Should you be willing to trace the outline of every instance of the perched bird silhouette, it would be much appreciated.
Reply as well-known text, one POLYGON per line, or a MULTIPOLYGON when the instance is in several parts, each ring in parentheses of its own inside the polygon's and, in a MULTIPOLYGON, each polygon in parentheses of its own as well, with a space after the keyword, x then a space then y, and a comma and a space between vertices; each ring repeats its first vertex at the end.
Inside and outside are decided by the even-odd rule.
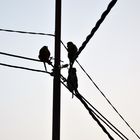
POLYGON ((45 62, 49 64, 50 66, 52 64, 50 60, 50 51, 49 51, 47 46, 43 46, 40 50, 39 52, 39 56, 38 56, 41 62, 42 61, 44 64, 45 69, 47 72, 47 69, 45 63, 45 62))
POLYGON ((69 64, 70 62, 70 66, 71 68, 75 60, 75 58, 74 58, 77 52, 77 48, 75 44, 72 43, 74 42, 68 42, 67 44, 68 52, 69 64))
MULTIPOLYGON (((68 88, 70 91, 75 93, 76 95, 77 91, 78 85, 78 80, 76 72, 76 68, 70 68, 68 72, 67 83, 68 88)), ((72 93, 72 99, 74 95, 72 93)))

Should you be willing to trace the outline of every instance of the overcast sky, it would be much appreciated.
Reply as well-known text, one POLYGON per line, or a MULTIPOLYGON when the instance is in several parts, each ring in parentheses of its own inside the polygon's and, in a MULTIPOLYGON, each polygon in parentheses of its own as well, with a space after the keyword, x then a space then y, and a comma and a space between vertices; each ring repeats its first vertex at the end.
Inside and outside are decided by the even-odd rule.
MULTIPOLYGON (((140 33, 140 0, 118 0, 118 1, 109 14, 101 26, 78 58, 78 60, 95 82, 134 130, 140 135, 140 113, 139 109, 140 105, 140 84, 140 38, 139 40, 140 33)), ((11 68, 0 66, 0 140, 52 140, 52 105, 53 83, 53 78, 46 74, 11 68)), ((0 28, 18 30, 49 33, 54 34, 55 30, 55 0, 0 0, 0 28)), ((73 41, 77 46, 79 48, 103 12, 107 7, 110 1, 111 0, 62 0, 62 40, 65 44, 69 41, 73 41)), ((73 100, 71 94, 62 85, 61 100, 61 140, 87 140, 91 139, 100 140, 108 140, 108 137, 91 117, 88 112, 80 102, 74 96, 73 100)), ((39 50, 42 46, 47 45, 51 53, 51 56, 54 56, 54 38, 49 36, 30 35, 4 32, 0 32, 0 52, 4 52, 38 59, 38 54, 39 50)), ((131 140, 139 140, 136 136, 120 118, 117 113, 113 110, 105 99, 87 77, 80 67, 75 63, 74 67, 77 69, 78 81, 79 85, 78 89, 82 95, 86 98, 110 121, 123 133, 131 140)), ((36 69, 45 70, 42 63, 19 59, 6 56, 0 54, 0 63, 22 66, 36 69)), ((64 62, 68 64, 67 51, 62 47, 61 52, 61 58, 64 62)), ((120 140, 117 136, 106 127, 115 140, 120 140)), ((63 69, 62 74, 67 78, 67 69, 63 69)), ((47 66, 48 70, 51 71, 51 67, 47 66)))

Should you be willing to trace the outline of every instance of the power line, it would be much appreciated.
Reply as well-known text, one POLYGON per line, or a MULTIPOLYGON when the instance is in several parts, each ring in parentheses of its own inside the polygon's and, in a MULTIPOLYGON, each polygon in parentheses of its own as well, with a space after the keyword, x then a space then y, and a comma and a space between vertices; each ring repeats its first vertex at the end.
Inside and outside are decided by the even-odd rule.
POLYGON ((13 68, 21 69, 31 71, 37 72, 46 73, 51 75, 52 73, 41 70, 34 69, 25 67, 17 66, 3 63, 0 63, 0 65, 13 68))
MULTIPOLYGON (((86 71, 83 67, 78 61, 77 59, 76 62, 87 76, 94 85, 103 96, 112 107, 115 111, 115 113, 116 111, 118 115, 121 116, 117 110, 110 101, 101 90, 98 86, 93 80, 91 77, 86 71)), ((67 48, 63 42, 61 40, 62 44, 67 51, 67 48)))
POLYGON ((101 24, 109 13, 115 4, 116 4, 117 0, 112 0, 109 4, 107 8, 103 13, 101 16, 101 18, 97 21, 95 26, 87 37, 85 41, 84 41, 79 49, 78 53, 76 54, 75 58, 77 58, 82 51, 86 46, 87 44, 93 36, 100 26, 101 24))
MULTIPOLYGON (((94 120, 94 118, 91 114, 92 113, 99 119, 104 123, 115 133, 123 140, 124 140, 124 138, 127 140, 129 139, 117 129, 114 125, 110 123, 111 122, 107 120, 94 106, 93 108, 93 105, 82 96, 77 89, 75 89, 76 93, 74 93, 67 87, 68 86, 63 83, 68 81, 67 80, 62 74, 61 76, 61 81, 62 79, 61 83, 73 94, 80 100, 83 100, 81 101, 82 103, 85 102, 84 105, 88 111, 89 111, 91 116, 93 117, 94 120), (91 108, 89 108, 90 105, 91 108), (97 113, 95 113, 96 110, 97 113)), ((73 87, 74 88, 75 88, 73 83, 71 83, 73 87)), ((106 134, 106 129, 105 132, 106 134)), ((108 131, 107 134, 108 136, 108 131)), ((104 131, 104 128, 103 129, 104 131)), ((109 136, 110 138, 110 135, 109 136)))
MULTIPOLYGON (((135 131, 123 117, 113 105, 110 101, 101 90, 97 85, 86 71, 78 61, 76 59, 76 61, 81 68, 88 77, 90 80, 98 90, 103 96, 111 106, 114 110, 121 118, 131 130, 140 140, 140 138, 139 136, 135 131)), ((40 60, 27 57, 25 57, 17 55, 7 53, 3 52, 0 52, 0 54, 9 56, 14 57, 15 57, 28 60, 34 61, 41 62, 40 60)), ((11 66, 9 65, 0 63, 2 64, 0 65, 5 65, 6 67, 6 65, 10 67, 21 68, 22 69, 34 71, 41 72, 43 71, 37 70, 36 70, 28 68, 16 66, 11 66)), ((67 49, 67 48, 63 42, 61 40, 62 45, 67 49)))
MULTIPOLYGON (((120 117, 131 130, 140 140, 140 137, 139 136, 136 132, 129 124, 119 112, 114 106, 111 102, 105 95, 95 82, 93 80, 91 77, 86 71, 83 67, 78 61, 77 59, 76 62, 87 76, 97 89, 102 95, 111 106, 113 109, 120 117)), ((62 41, 62 46, 63 44, 64 48, 66 48, 67 51, 67 48, 63 42, 62 41)))
MULTIPOLYGON (((112 107, 115 111, 121 118, 131 130, 140 140, 140 137, 136 132, 123 117, 113 105, 110 101, 101 90, 93 80, 90 76, 81 65, 77 60, 76 61, 81 68, 88 77, 90 80, 99 91, 107 101, 112 107)), ((11 32, 17 33, 28 34, 40 35, 44 35, 53 36, 54 38, 54 35, 52 34, 40 33, 34 32, 30 32, 20 31, 14 30, 4 29, 0 29, 0 31, 11 32)), ((24 59, 28 60, 37 61, 39 62, 40 60, 35 59, 21 56, 7 53, 3 52, 0 52, 0 54, 10 56, 24 59)), ((61 42, 62 44, 65 48, 67 51, 67 48, 63 42, 62 40, 61 42)), ((111 2, 107 9, 109 8, 110 9, 112 5, 111 2)), ((29 68, 22 68, 24 69, 29 70, 29 68)), ((103 13, 102 17, 104 15, 103 13)), ((95 28, 94 26, 93 30, 95 28)), ((16 66, 14 67, 19 67, 17 66, 16 66)), ((38 69, 37 71, 39 71, 38 69)))
MULTIPOLYGON (((87 76, 94 85, 103 96, 106 100, 111 106, 114 110, 120 117, 131 130, 140 140, 140 137, 136 132, 129 124, 119 112, 110 101, 98 86, 93 80, 91 77, 86 71, 83 67, 78 61, 76 58, 76 62, 87 76)), ((61 41, 62 44, 67 51, 67 48, 63 42, 61 41)), ((110 3, 111 4, 107 7, 110 8, 111 8, 112 4, 110 3)))
POLYGON ((88 111, 89 113, 92 117, 102 129, 104 133, 106 133, 110 140, 114 140, 114 139, 106 129, 96 117, 93 113, 92 111, 84 101, 81 97, 79 93, 75 95, 81 102, 85 107, 88 111))
MULTIPOLYGON (((6 66, 9 67, 21 69, 33 71, 47 73, 51 74, 51 73, 44 71, 32 69, 18 66, 11 65, 2 63, 0 63, 0 65, 6 66)), ((95 115, 92 114, 90 110, 89 112, 93 118, 95 121, 96 119, 96 121, 103 130, 108 136, 111 140, 113 140, 113 138, 111 136, 103 126, 98 120, 95 116, 95 115)), ((21 58, 26 59, 25 57, 18 56, 10 54, 10 55, 6 53, 0 53, 2 54, 10 56, 17 57, 21 58)), ((83 101, 84 106, 87 108, 86 103, 85 105, 83 101)), ((29 59, 27 60, 31 60, 33 59, 29 59)), ((82 102, 82 101, 81 100, 81 102, 82 102)))
MULTIPOLYGON (((129 124, 124 118, 113 105, 110 101, 105 95, 95 82, 93 80, 90 76, 78 61, 76 59, 76 61, 81 68, 88 77, 90 80, 98 90, 103 96, 111 106, 114 110, 120 117, 131 130, 140 140, 140 138, 139 136, 136 132, 129 124)), ((0 54, 9 56, 14 57, 15 57, 28 60, 34 61, 41 62, 40 60, 27 57, 19 56, 20 55, 9 54, 11 53, 0 52, 0 54)), ((9 67, 12 67, 24 69, 33 71, 42 72, 39 70, 34 70, 29 68, 25 68, 17 66, 11 66, 9 65, 9 67)), ((61 40, 62 45, 67 49, 67 48, 63 42, 61 40)), ((1 65, 6 66, 7 65, 8 66, 7 64, 2 64, 1 62, 1 65)))
MULTIPOLYGON (((14 68, 22 69, 32 71, 46 73, 50 74, 52 77, 52 73, 40 70, 33 69, 24 67, 16 66, 2 63, 0 63, 0 65, 14 68)), ((91 106, 97 113, 99 113, 99 115, 100 115, 114 128, 122 135, 126 138, 121 132, 108 121, 101 113, 100 114, 98 110, 97 112, 97 108, 96 110, 84 97, 80 95, 81 98, 86 102, 87 102, 87 104, 91 106)), ((108 126, 110 125, 107 125, 107 123, 100 118, 100 120, 102 120, 109 128, 113 130, 111 131, 114 131, 119 137, 122 137, 117 133, 115 132, 117 131, 115 131, 110 127, 108 126)), ((66 77, 65 79, 61 74, 61 78, 65 81, 66 81, 66 77)), ((98 118, 100 117, 96 114, 95 113, 92 109, 92 111, 98 118)))
MULTIPOLYGON (((103 21, 107 15, 110 11, 117 1, 118 0, 114 1, 112 0, 112 1, 109 5, 106 11, 102 14, 101 18, 97 23, 94 29, 95 30, 92 30, 90 35, 86 38, 85 43, 84 41, 82 45, 79 49, 79 53, 78 51, 77 58, 78 56, 84 48, 94 34, 99 27, 100 25, 103 21)), ((40 33, 30 32, 20 31, 10 30, 0 29, 0 31, 13 32, 20 33, 29 34, 44 35, 55 36, 51 34, 40 33)), ((20 68, 34 71, 43 72, 39 70, 35 70, 33 69, 27 68, 16 66, 14 66, 6 64, 0 63, 0 65, 2 65, 10 67, 20 68)), ((100 121, 99 123, 98 120, 96 120, 96 117, 92 116, 94 118, 101 127, 100 121)), ((127 122, 125 123, 131 128, 134 133, 136 132, 130 127, 130 126, 127 122)), ((94 82, 94 85, 98 88, 99 92, 100 90, 96 84, 94 82)), ((110 135, 106 132, 107 134, 110 138, 111 139, 113 139, 110 135)), ((125 121, 123 117, 120 115, 121 118, 125 121)), ((103 127, 101 128, 105 131, 106 131, 103 127)), ((113 107, 116 111, 117 112, 119 113, 114 107, 113 107)), ((24 60, 24 57, 20 57, 18 58, 23 58, 24 60)), ((105 97, 107 100, 106 96, 105 97)))
MULTIPOLYGON (((88 77, 95 86, 105 98, 108 102, 113 108, 114 109, 115 108, 109 100, 105 95, 100 89, 90 76, 82 66, 78 61, 77 59, 76 61, 77 63, 83 71, 88 77)), ((84 98, 85 101, 94 109, 101 115, 88 101, 84 98)), ((118 131, 128 140, 128 138, 123 134, 114 126, 113 127, 118 131)), ((62 40, 61 42, 62 44, 66 50, 68 50, 66 46, 63 42, 62 40)), ((106 121, 112 125, 108 120, 106 121)), ((65 79, 65 81, 67 80, 63 77, 61 78, 65 79)), ((103 116, 102 117, 105 119, 103 116)), ((118 111, 117 110, 117 112, 118 112, 118 111)))
MULTIPOLYGON (((40 72, 47 73, 51 75, 53 73, 46 72, 46 71, 31 69, 32 68, 28 68, 17 66, 12 65, 1 63, 0 64, 1 65, 9 67, 21 69, 33 71, 40 72)), ((8 53, 0 52, 0 54, 9 56, 14 57, 15 57, 28 60, 40 62, 40 60, 35 59, 21 56, 17 55, 10 54, 8 53)), ((61 78, 65 81, 66 81, 66 77, 65 79, 62 75, 61 78)), ((91 104, 87 103, 90 105, 91 107, 91 104)), ((52 66, 53 68, 53 65, 52 66)), ((85 98, 84 99, 85 101, 85 98)), ((87 101, 87 100, 86 99, 86 101, 87 101)), ((93 107, 94 106, 92 106, 92 107, 93 107)))
POLYGON ((18 55, 10 54, 11 53, 0 52, 0 54, 13 57, 20 58, 22 59, 34 61, 41 62, 40 60, 32 58, 22 56, 18 55))
POLYGON ((124 118, 118 111, 110 101, 105 95, 95 82, 93 80, 91 77, 80 64, 78 61, 76 61, 84 72, 90 80, 98 90, 103 96, 106 100, 111 106, 114 110, 120 117, 131 130, 140 140, 140 138, 139 136, 136 132, 129 124, 124 118))
POLYGON ((94 106, 81 95, 82 99, 94 110, 105 120, 106 120, 107 124, 108 123, 119 133, 126 139, 128 140, 128 138, 119 130, 108 120, 97 110, 94 106))
POLYGON ((82 104, 84 101, 84 104, 88 104, 86 105, 86 109, 87 109, 91 111, 90 114, 90 116, 92 112, 98 119, 99 119, 104 123, 115 133, 123 140, 124 140, 124 138, 127 140, 129 140, 126 136, 119 131, 114 125, 110 123, 111 122, 107 120, 96 108, 91 105, 91 103, 89 103, 78 91, 78 98, 77 95, 75 93, 71 92, 67 86, 65 85, 63 81, 60 82, 73 94, 81 101, 82 99, 82 104), (91 108, 87 107, 89 105, 91 108), (97 113, 95 113, 96 110, 97 113), (98 112, 99 115, 97 115, 98 112))
MULTIPOLYGON (((102 129, 108 136, 110 140, 114 140, 114 139, 105 128, 96 117, 92 112, 88 106, 84 101, 84 99, 83 101, 80 95, 77 95, 80 93, 77 94, 73 93, 72 91, 72 94, 75 94, 76 97, 78 98, 88 111, 89 113, 92 117, 102 129)), ((69 90, 67 86, 61 81, 62 84, 69 90)))
POLYGON ((91 110, 94 115, 99 119, 107 126, 116 134, 123 140, 125 140, 123 139, 126 138, 126 140, 128 140, 128 139, 123 133, 122 135, 122 131, 121 133, 114 125, 112 126, 116 129, 115 130, 108 124, 104 121, 106 120, 104 120, 96 113, 92 110, 91 110), (121 136, 124 136, 124 138, 123 137, 121 136), (116 132, 116 130, 117 130, 117 131, 116 132))
POLYGON ((0 31, 7 32, 15 33, 26 34, 38 35, 47 36, 53 36, 54 37, 56 35, 44 33, 38 32, 24 31, 18 30, 6 29, 2 29, 1 27, 0 31))
MULTIPOLYGON (((91 35, 88 35, 85 41, 84 41, 82 45, 79 49, 78 53, 76 57, 78 57, 78 56, 85 47, 86 45, 95 33, 100 26, 100 25, 104 20, 107 15, 113 7, 117 1, 118 0, 112 0, 108 6, 107 10, 103 13, 101 17, 98 21, 95 26, 92 30, 90 34, 91 35)), ((86 72, 83 68, 78 62, 77 60, 77 62, 82 69, 86 74, 92 82, 101 93, 105 98, 108 102, 118 114, 125 122, 129 127, 136 135, 140 140, 140 137, 138 135, 125 120, 111 103, 107 98, 105 95, 96 84, 92 79, 86 72)), ((54 36, 53 34, 40 33, 34 32, 29 32, 18 30, 2 29, 0 29, 0 31, 11 32, 18 33, 27 34, 40 35, 51 36, 55 37, 54 36)), ((21 57, 23 56, 10 55, 12 54, 2 53, 1 51, 1 54, 12 56, 25 59, 36 61, 40 61, 38 60, 29 58, 21 57)), ((63 45, 65 44, 61 41, 61 42, 63 45)), ((18 68, 18 66, 13 66, 16 67, 18 68)), ((28 68, 24 68, 24 69, 28 69, 29 70, 28 68)), ((20 66, 19 68, 21 68, 20 66)))
MULTIPOLYGON (((100 89, 97 85, 89 75, 80 64, 77 60, 76 61, 78 64, 88 77, 95 86, 104 97, 107 101, 113 108, 117 114, 121 117, 126 124, 133 132, 140 140, 140 138, 139 136, 135 131, 123 117, 113 105, 105 95, 100 89)), ((40 35, 51 36, 55 37, 54 36, 53 34, 40 33, 34 32, 30 32, 15 30, 4 29, 0 29, 0 31, 11 32, 18 33, 27 34, 40 35)), ((98 24, 95 24, 97 25, 93 28, 94 30, 97 29, 95 30, 99 29, 96 27, 99 27, 99 24, 103 20, 102 17, 106 18, 104 17, 107 13, 105 12, 108 11, 108 14, 111 9, 112 6, 113 8, 113 4, 114 4, 118 1, 114 2, 116 1, 112 1, 109 5, 106 11, 102 14, 101 19, 97 22, 98 24), (109 8, 109 12, 108 10, 109 8)), ((29 58, 21 56, 10 54, 2 52, 0 52, 0 54, 11 56, 24 59, 35 61, 39 61, 39 60, 31 58, 29 58)), ((84 45, 84 48, 81 46, 81 48, 79 48, 79 52, 80 50, 82 51, 85 47, 87 45, 84 45)), ((62 45, 67 49, 67 48, 61 40, 62 45)), ((85 43, 83 41, 83 44, 86 44, 89 42, 85 41, 85 43)), ((93 30, 92 29, 91 34, 92 34, 93 30)), ((94 35, 90 36, 92 35, 89 36, 91 37, 94 35)), ((89 38, 88 36, 87 38, 89 38)))
MULTIPOLYGON (((11 67, 11 68, 18 68, 18 69, 29 70, 29 71, 42 72, 42 73, 47 73, 51 75, 52 73, 46 72, 46 71, 42 71, 42 70, 36 70, 36 69, 26 68, 26 67, 20 67, 21 66, 9 65, 10 64, 0 63, 0 65, 2 65, 2 66, 11 67)), ((92 117, 95 119, 94 117, 96 116, 93 116, 93 114, 92 114, 92 117)), ((106 130, 103 128, 104 131, 106 130)), ((90 113, 92 113, 90 112, 90 113)), ((93 111, 92 111, 93 112, 93 111)), ((96 115, 97 116, 97 115, 96 115)), ((97 121, 97 120, 96 121, 97 121)), ((98 122, 99 123, 99 122, 98 122)), ((101 125, 101 124, 100 125, 101 125)), ((109 134, 108 134, 109 135, 109 134)), ((109 137, 110 137, 110 136, 109 137)))

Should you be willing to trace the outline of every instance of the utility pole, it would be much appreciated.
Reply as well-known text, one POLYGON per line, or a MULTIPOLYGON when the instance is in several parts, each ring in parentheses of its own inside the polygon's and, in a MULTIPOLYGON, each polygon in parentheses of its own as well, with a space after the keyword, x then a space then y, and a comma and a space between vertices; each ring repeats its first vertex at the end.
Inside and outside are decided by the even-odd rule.
POLYGON ((60 115, 61 99, 61 90, 60 75, 61 71, 60 73, 60 61, 61 51, 60 46, 61 46, 60 42, 61 38, 61 0, 56 0, 55 5, 55 57, 54 68, 54 72, 53 89, 53 114, 52 135, 52 140, 60 140, 60 115))

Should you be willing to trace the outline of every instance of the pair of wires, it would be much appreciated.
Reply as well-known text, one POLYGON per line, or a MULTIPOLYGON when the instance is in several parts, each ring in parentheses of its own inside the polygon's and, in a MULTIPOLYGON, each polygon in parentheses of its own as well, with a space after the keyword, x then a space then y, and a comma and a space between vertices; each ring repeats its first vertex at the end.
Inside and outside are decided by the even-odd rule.
MULTIPOLYGON (((61 82, 70 92, 78 98, 87 110, 91 116, 97 123, 102 129, 105 134, 107 134, 107 136, 108 136, 110 140, 114 140, 114 139, 104 126, 102 124, 100 121, 101 121, 109 128, 119 137, 123 140, 130 140, 119 130, 109 121, 94 107, 93 106, 93 105, 82 96, 76 88, 77 93, 76 91, 76 93, 71 92, 67 86, 68 85, 66 85, 63 83, 67 81, 67 79, 66 79, 61 75, 62 78, 60 79, 62 79, 61 82), (64 82, 62 81, 63 79, 64 81, 64 82)), ((71 84, 73 85, 72 82, 71 84)))
MULTIPOLYGON (((79 93, 74 95, 78 98, 88 111, 89 113, 92 117, 98 124, 102 129, 108 136, 111 139, 109 140, 113 140, 113 138, 108 132, 105 128, 100 122, 98 119, 99 119, 104 123, 114 132, 123 140, 126 140, 124 139, 128 140, 128 138, 123 134, 113 125, 99 112, 96 108, 91 105, 91 103, 90 103, 78 92, 79 93)), ((7 64, 0 63, 0 65, 7 66, 7 67, 11 67, 21 69, 33 71, 38 72, 46 73, 51 75, 52 73, 45 71, 32 69, 23 67, 15 66, 7 64)), ((26 57, 21 56, 17 55, 10 54, 2 52, 0 52, 0 54, 5 55, 12 57, 14 57, 22 59, 34 61, 38 62, 42 62, 40 60, 26 57)), ((67 79, 61 75, 61 83, 69 90, 67 86, 65 85, 63 81, 65 81, 66 83, 67 79)), ((53 65, 52 66, 53 68, 53 65)))
MULTIPOLYGON (((31 71, 38 72, 47 73, 51 75, 51 72, 49 72, 41 70, 29 68, 21 66, 12 65, 4 63, 1 63, 0 61, 0 65, 13 68, 21 69, 31 71)), ((14 57, 26 60, 32 60, 30 61, 40 62, 40 60, 31 58, 18 55, 8 53, 2 52, 0 52, 1 55, 6 55, 7 56, 14 57)))

